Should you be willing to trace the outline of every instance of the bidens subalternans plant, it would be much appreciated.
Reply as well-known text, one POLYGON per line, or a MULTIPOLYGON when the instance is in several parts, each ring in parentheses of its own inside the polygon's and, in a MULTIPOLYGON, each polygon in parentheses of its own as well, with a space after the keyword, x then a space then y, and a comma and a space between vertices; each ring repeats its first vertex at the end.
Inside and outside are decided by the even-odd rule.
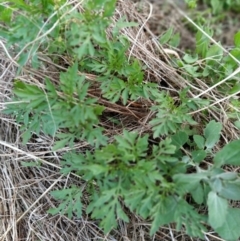
MULTIPOLYGON (((121 28, 138 26, 137 24, 129 23, 122 18, 116 24, 112 19, 114 14, 116 1, 110 0, 91 0, 83 2, 82 9, 77 11, 70 3, 51 1, 41 1, 44 8, 38 9, 39 1, 33 1, 28 5, 21 1, 10 1, 13 7, 23 14, 15 15, 10 8, 1 8, 1 18, 9 26, 9 30, 1 28, 2 36, 20 53, 18 58, 19 72, 29 61, 36 69, 42 65, 41 50, 53 58, 55 65, 61 64, 61 58, 56 53, 67 56, 72 63, 60 72, 58 83, 46 77, 44 83, 38 84, 15 80, 13 90, 13 102, 6 104, 5 113, 13 115, 20 126, 22 140, 25 145, 33 134, 38 135, 43 133, 53 139, 52 151, 56 151, 65 147, 69 148, 62 157, 61 172, 66 175, 72 172, 80 176, 86 182, 84 187, 73 186, 51 192, 52 196, 59 201, 59 205, 50 209, 48 213, 66 215, 70 218, 87 214, 100 223, 106 233, 118 226, 118 220, 129 221, 129 212, 133 212, 143 218, 151 222, 151 235, 155 234, 162 225, 175 224, 177 230, 184 228, 188 235, 202 238, 210 226, 225 240, 237 240, 240 236, 240 210, 231 206, 229 200, 240 201, 240 176, 234 172, 225 172, 223 165, 239 166, 240 144, 238 140, 231 142, 216 152, 215 147, 220 139, 222 124, 211 120, 202 131, 197 129, 199 125, 189 113, 209 102, 203 99, 188 98, 188 88, 178 91, 178 101, 156 83, 146 82, 143 64, 135 58, 128 59, 127 53, 131 44, 121 32, 121 28), (150 101, 151 107, 147 107, 151 117, 146 118, 147 132, 129 131, 123 123, 121 133, 110 136, 101 120, 106 114, 110 104, 118 104, 127 108, 129 103, 143 100, 150 101), (89 145, 84 149, 71 150, 78 141, 84 141, 89 145), (87 204, 82 202, 85 191, 89 197, 87 204), (199 207, 206 207, 208 212, 200 212, 199 207), (87 73, 94 75, 93 79, 88 78, 87 73), (12 16, 16 21, 10 21, 12 16), (106 33, 111 29, 111 34, 106 33), (93 95, 96 91, 98 96, 93 95)), ((214 73, 213 67, 220 61, 231 64, 230 59, 224 57, 222 51, 208 42, 202 45, 203 34, 197 33, 196 57, 189 54, 174 63, 177 67, 185 70, 189 81, 194 77, 206 77, 206 73, 214 73), (204 70, 198 66, 198 56, 212 59, 204 61, 204 70)), ((171 37, 173 32, 169 32, 165 44, 171 37)))

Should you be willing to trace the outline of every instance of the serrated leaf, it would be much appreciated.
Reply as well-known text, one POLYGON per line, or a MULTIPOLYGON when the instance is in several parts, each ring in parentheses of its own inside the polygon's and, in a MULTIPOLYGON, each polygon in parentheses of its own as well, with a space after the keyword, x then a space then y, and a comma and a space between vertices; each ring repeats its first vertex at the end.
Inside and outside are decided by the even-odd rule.
POLYGON ((82 204, 80 200, 81 196, 81 193, 80 193, 76 196, 75 197, 75 201, 73 205, 73 210, 75 214, 76 212, 76 215, 79 219, 82 215, 82 204))
POLYGON ((154 235, 158 230, 161 226, 168 224, 174 221, 174 217, 177 206, 176 200, 175 200, 173 196, 169 196, 171 197, 164 198, 164 200, 161 200, 157 207, 152 210, 154 212, 153 217, 153 221, 151 226, 150 235, 154 235))
POLYGON ((215 229, 220 227, 224 224, 226 217, 228 213, 228 202, 227 200, 223 198, 218 196, 216 192, 211 191, 208 195, 207 205, 208 205, 209 222, 211 226, 215 229))
POLYGON ((104 173, 109 169, 106 167, 101 165, 95 164, 88 164, 88 165, 80 167, 80 169, 85 169, 91 171, 94 176, 96 176, 102 173, 104 173))
POLYGON ((143 190, 135 190, 131 191, 131 193, 127 192, 126 192, 125 196, 124 200, 125 198, 125 203, 128 208, 132 211, 136 211, 138 213, 139 204, 143 198, 145 193, 145 191, 143 190))
POLYGON ((124 221, 125 222, 129 222, 129 219, 125 212, 123 211, 121 206, 119 202, 117 202, 117 217, 124 221))
POLYGON ((128 140, 125 138, 121 136, 114 136, 114 138, 118 143, 120 147, 127 149, 131 149, 132 147, 131 143, 130 145, 130 140, 128 140))
POLYGON ((76 53, 79 60, 81 60, 84 55, 88 53, 88 49, 89 41, 91 40, 87 39, 81 44, 81 46, 75 50, 76 53))
POLYGON ((51 82, 50 79, 46 78, 45 80, 46 88, 47 90, 56 95, 57 95, 57 93, 55 87, 51 82))
POLYGON ((102 43, 106 43, 106 40, 105 35, 100 34, 99 31, 94 31, 92 34, 93 39, 97 42, 102 43))
POLYGON ((57 208, 51 208, 47 210, 47 212, 48 214, 55 215, 59 213, 59 209, 57 208))
POLYGON ((204 135, 206 139, 205 146, 209 149, 213 148, 215 144, 219 141, 220 135, 222 128, 222 124, 217 122, 213 120, 209 122, 204 130, 204 135))
POLYGON ((215 231, 224 239, 228 241, 238 241, 240 236, 240 209, 236 208, 228 208, 228 212, 225 218, 223 225, 217 228, 215 228, 215 231))
POLYGON ((30 138, 31 138, 32 134, 31 135, 31 130, 26 130, 22 135, 22 140, 24 145, 26 145, 30 138))
POLYGON ((68 196, 70 192, 69 193, 69 189, 62 189, 60 190, 55 190, 51 192, 51 194, 55 199, 60 200, 66 198, 68 196))
POLYGON ((65 147, 65 145, 69 142, 69 138, 65 138, 67 139, 63 139, 55 142, 55 144, 52 148, 53 151, 56 151, 64 147, 65 147))
POLYGON ((51 194, 56 200, 61 200, 61 202, 59 206, 58 207, 49 209, 48 212, 49 213, 53 215, 57 214, 58 213, 62 214, 67 214, 68 218, 72 218, 74 212, 75 213, 76 213, 79 218, 80 218, 82 211, 82 205, 81 200, 82 194, 79 188, 75 186, 72 187, 67 189, 65 189, 52 191, 51 194))
POLYGON ((139 204, 140 208, 139 209, 139 213, 143 218, 147 218, 148 217, 151 210, 151 208, 153 204, 153 198, 152 196, 148 196, 148 197, 140 201, 142 202, 139 204))
POLYGON ((220 167, 225 164, 240 166, 240 140, 236 140, 231 142, 230 143, 223 147, 223 149, 218 152, 215 156, 214 159, 214 163, 216 167, 220 167))
POLYGON ((106 215, 102 220, 100 224, 101 227, 103 227, 104 233, 107 233, 111 231, 111 229, 115 228, 117 225, 117 219, 116 221, 114 206, 110 209, 109 209, 107 213, 106 214, 106 215))
POLYGON ((32 101, 28 104, 28 108, 33 108, 31 109, 38 108, 41 106, 42 106, 42 107, 46 105, 45 98, 46 97, 42 96, 37 99, 31 100, 32 101))

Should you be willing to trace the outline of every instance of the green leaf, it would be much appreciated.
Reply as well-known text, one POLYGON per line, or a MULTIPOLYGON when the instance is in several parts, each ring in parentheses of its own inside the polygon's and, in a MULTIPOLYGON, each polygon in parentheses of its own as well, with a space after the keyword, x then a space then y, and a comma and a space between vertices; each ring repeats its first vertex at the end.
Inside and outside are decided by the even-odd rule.
POLYGON ((236 47, 240 48, 240 31, 238 32, 234 35, 234 43, 235 47, 236 47))
POLYGON ((159 198, 160 200, 159 204, 154 208, 153 208, 152 212, 155 213, 151 216, 153 216, 153 221, 151 226, 150 235, 154 235, 158 230, 161 226, 168 224, 174 221, 174 217, 177 206, 177 203, 174 197, 172 196, 167 197, 159 198))
POLYGON ((134 211, 138 213, 138 211, 137 211, 139 208, 139 204, 143 198, 145 193, 145 190, 143 189, 141 190, 133 190, 130 192, 126 191, 126 193, 124 197, 126 206, 133 212, 134 212, 134 211))
POLYGON ((104 166, 97 164, 88 164, 88 165, 80 167, 80 169, 83 169, 91 171, 94 176, 96 176, 103 173, 107 172, 108 168, 104 166))
POLYGON ((127 88, 126 87, 123 91, 121 97, 122 95, 123 105, 126 105, 127 103, 127 101, 129 97, 129 92, 127 88))
POLYGON ((11 22, 12 15, 13 11, 13 9, 6 7, 0 6, 0 20, 8 24, 12 23, 11 22))
POLYGON ((240 131, 240 120, 238 120, 234 122, 235 127, 237 127, 240 131))
POLYGON ((53 215, 60 213, 61 215, 67 214, 68 218, 72 218, 73 214, 76 213, 78 218, 80 218, 82 213, 82 205, 81 201, 82 193, 81 191, 78 187, 74 186, 73 187, 66 189, 52 191, 51 194, 56 200, 60 200, 61 202, 59 206, 58 207, 49 209, 48 212, 49 213, 53 215))
POLYGON ((227 200, 223 198, 218 196, 216 192, 211 191, 208 195, 208 199, 207 201, 209 218, 209 222, 211 226, 215 229, 220 227, 224 224, 228 211, 228 202, 227 200))
POLYGON ((188 54, 185 54, 183 57, 183 59, 187 64, 191 64, 195 63, 198 59, 198 58, 197 54, 196 56, 192 56, 188 54))
POLYGON ((29 53, 22 53, 19 58, 18 61, 18 65, 19 63, 20 67, 23 67, 27 62, 29 57, 29 53))
MULTIPOLYGON (((205 58, 208 50, 209 42, 210 44, 210 39, 203 33, 199 30, 198 31, 196 35, 196 51, 201 57, 205 58)), ((203 27, 205 28, 201 28, 206 32, 212 37, 213 33, 213 31, 212 29, 208 27, 203 27)))
POLYGON ((179 188, 180 193, 186 193, 191 191, 196 188, 197 188, 197 186, 201 184, 199 183, 203 180, 207 180, 207 173, 193 173, 191 174, 177 174, 173 176, 173 179, 176 184, 179 188))
POLYGON ((105 6, 104 7, 104 11, 103 16, 106 17, 111 17, 113 14, 115 10, 116 0, 110 0, 112 1, 107 1, 105 6))
POLYGON ((213 148, 214 146, 219 140, 222 127, 222 124, 220 123, 215 122, 217 121, 211 120, 207 125, 204 131, 204 135, 206 139, 205 146, 209 149, 213 148))
POLYGON ((203 137, 199 135, 194 135, 193 137, 194 141, 199 149, 204 149, 204 148, 205 144, 204 146, 205 141, 204 137, 203 137))
POLYGON ((14 91, 13 89, 14 94, 23 100, 31 100, 38 99, 40 97, 44 96, 44 93, 38 87, 33 85, 27 84, 21 81, 16 81, 14 84, 14 91))
POLYGON ((218 174, 217 177, 224 180, 232 180, 232 181, 237 179, 238 178, 238 174, 235 172, 225 172, 218 174))
POLYGON ((197 0, 185 0, 186 3, 190 9, 195 9, 197 6, 197 0))
POLYGON ((169 45, 176 48, 179 46, 181 40, 180 33, 177 33, 175 34, 171 37, 169 41, 169 45))
POLYGON ((31 137, 33 135, 31 134, 31 130, 26 130, 22 135, 23 143, 25 146, 31 137))
POLYGON ((90 41, 91 40, 87 39, 81 44, 81 46, 75 50, 78 58, 80 61, 84 55, 88 53, 88 46, 90 41))
POLYGON ((217 228, 215 228, 215 230, 224 240, 231 241, 238 241, 240 236, 240 209, 236 208, 229 208, 223 224, 223 225, 217 228))
POLYGON ((172 144, 176 146, 177 148, 178 149, 184 145, 187 142, 188 138, 188 134, 187 136, 186 132, 183 132, 181 131, 172 136, 172 144))
POLYGON ((237 83, 233 85, 229 92, 229 94, 233 94, 239 92, 240 90, 240 84, 238 81, 237 83))
POLYGON ((173 33, 173 29, 171 26, 159 39, 160 44, 162 44, 162 45, 167 43, 170 39, 173 33))
POLYGON ((149 215, 149 214, 151 211, 151 210, 153 203, 153 196, 149 196, 144 199, 142 199, 139 205, 140 206, 139 210, 139 214, 144 218, 146 219, 149 215))
POLYGON ((210 186, 213 191, 217 193, 221 191, 223 186, 222 182, 219 178, 215 178, 215 177, 211 179, 210 182, 210 186))
POLYGON ((203 150, 195 150, 197 151, 192 151, 192 157, 194 162, 199 163, 205 159, 207 155, 207 153, 203 150))
POLYGON ((57 95, 57 93, 55 87, 51 81, 49 80, 51 79, 46 78, 45 80, 46 88, 47 90, 56 95, 57 95))
POLYGON ((91 57, 93 57, 95 53, 95 49, 91 41, 89 41, 88 47, 88 51, 91 57))
POLYGON ((215 14, 220 13, 223 9, 224 1, 218 0, 210 0, 211 5, 213 13, 215 14))
POLYGON ((198 237, 199 237, 204 240, 203 233, 206 229, 203 224, 207 221, 204 215, 198 213, 198 211, 184 199, 180 199, 179 201, 178 199, 178 205, 176 209, 175 217, 176 225, 176 229, 180 231, 180 230, 183 224, 185 228, 185 233, 186 233, 191 236, 198 237))
POLYGON ((67 139, 63 139, 55 142, 55 144, 52 148, 53 151, 56 151, 64 147, 65 147, 65 145, 69 142, 69 138, 65 138, 67 139))
POLYGON ((215 61, 220 61, 223 55, 223 51, 222 48, 221 48, 217 45, 215 44, 209 48, 206 55, 206 58, 210 58, 210 60, 207 60, 208 65, 209 64, 212 63, 213 59, 215 61))
POLYGON ((196 185, 198 186, 190 192, 194 200, 197 204, 202 204, 204 200, 204 192, 203 188, 201 184, 198 184, 200 185, 196 185))
POLYGON ((115 214, 115 209, 113 205, 109 210, 107 210, 106 216, 103 218, 100 224, 101 227, 103 227, 104 233, 108 233, 109 232, 114 228, 116 228, 117 224, 117 222, 115 214))
POLYGON ((199 77, 200 74, 198 72, 199 67, 198 66, 194 66, 189 64, 185 64, 187 65, 184 65, 184 69, 191 75, 194 77, 199 77))
POLYGON ((226 164, 239 166, 240 164, 240 140, 236 140, 231 142, 230 143, 223 147, 223 149, 218 152, 214 158, 214 163, 216 167, 221 167, 221 166, 226 164))
POLYGON ((238 201, 240 200, 240 184, 238 183, 227 183, 229 182, 225 183, 224 184, 222 187, 220 192, 219 193, 220 196, 227 199, 231 200, 238 201))
POLYGON ((129 219, 125 212, 123 210, 119 202, 117 202, 117 217, 124 221, 125 222, 129 222, 129 219))
POLYGON ((37 167, 41 166, 41 162, 40 161, 32 162, 26 162, 22 161, 21 164, 23 167, 37 167))
POLYGON ((46 106, 45 96, 42 96, 37 99, 32 100, 28 105, 28 108, 33 108, 31 109, 38 108, 42 108, 46 106))

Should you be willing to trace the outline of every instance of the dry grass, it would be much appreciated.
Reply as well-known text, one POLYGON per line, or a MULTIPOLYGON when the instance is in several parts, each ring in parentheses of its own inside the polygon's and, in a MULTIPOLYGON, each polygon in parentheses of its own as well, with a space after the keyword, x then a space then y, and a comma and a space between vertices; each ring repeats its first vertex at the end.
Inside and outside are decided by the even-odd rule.
MULTIPOLYGON (((1 114, 0 119, 0 166, 0 236, 2 241, 35 241, 39 240, 53 241, 57 240, 64 241, 89 240, 123 241, 172 240, 187 241, 199 239, 191 239, 182 232, 176 232, 173 225, 163 228, 153 237, 148 236, 150 224, 129 212, 130 224, 119 222, 119 227, 108 235, 104 235, 97 222, 91 220, 86 214, 80 219, 69 220, 66 216, 51 216, 45 213, 51 207, 57 205, 49 193, 51 190, 58 189, 74 184, 84 188, 84 184, 78 176, 74 175, 62 176, 59 172, 61 155, 69 149, 65 148, 57 152, 52 152, 51 147, 54 140, 47 136, 42 135, 38 136, 34 135, 25 147, 21 143, 21 134, 18 127, 14 120, 1 114), (31 161, 42 162, 40 167, 23 167, 21 161, 27 162, 31 161)), ((167 24, 176 26, 183 34, 187 31, 179 20, 185 14, 173 5, 168 9, 162 1, 158 1, 159 8, 146 2, 140 4, 125 0, 120 0, 116 11, 115 20, 124 15, 130 20, 140 23, 138 28, 126 28, 123 32, 128 38, 132 44, 128 54, 142 61, 147 67, 145 74, 145 81, 158 82, 162 89, 167 89, 176 99, 178 91, 184 87, 190 87, 189 96, 203 96, 211 101, 212 108, 206 107, 209 112, 208 116, 202 115, 200 110, 192 113, 200 126, 203 121, 214 119, 223 123, 224 129, 222 135, 222 145, 239 136, 239 132, 228 119, 226 113, 229 108, 233 108, 229 103, 230 96, 222 96, 215 87, 210 87, 200 79, 196 79, 191 84, 181 76, 179 72, 168 64, 172 55, 177 56, 182 54, 182 49, 171 50, 165 49, 156 42, 156 33, 167 28, 167 24), (157 19, 161 20, 160 30, 153 29, 157 19), (163 8, 163 13, 158 9, 163 8)), ((99 97, 98 89, 90 89, 89 96, 98 96, 100 103, 106 106, 106 111, 101 124, 107 130, 106 134, 111 136, 122 131, 121 127, 109 123, 106 116, 115 116, 128 129, 144 132, 148 130, 148 121, 152 114, 148 108, 154 103, 148 102, 129 103, 126 107, 119 104, 113 104, 99 97)), ((13 80, 16 76, 17 65, 15 61, 16 57, 8 53, 5 47, 5 43, 1 40, 0 57, 0 108, 4 109, 4 103, 10 100, 13 80)), ((27 67, 19 74, 18 79, 41 86, 46 75, 57 84, 59 73, 64 67, 70 65, 69 59, 62 55, 62 66, 57 66, 51 62, 51 57, 42 52, 42 69, 37 71, 27 67)), ((213 233, 208 232, 205 240, 222 240, 213 233)), ((79 150, 87 148, 87 143, 76 143, 75 148, 79 150)), ((90 73, 86 73, 87 78, 94 82, 95 76, 90 73)), ((81 4, 75 5, 82 11, 81 4)), ((88 202, 88 195, 83 198, 88 202)), ((190 45, 193 39, 188 38, 190 45)))

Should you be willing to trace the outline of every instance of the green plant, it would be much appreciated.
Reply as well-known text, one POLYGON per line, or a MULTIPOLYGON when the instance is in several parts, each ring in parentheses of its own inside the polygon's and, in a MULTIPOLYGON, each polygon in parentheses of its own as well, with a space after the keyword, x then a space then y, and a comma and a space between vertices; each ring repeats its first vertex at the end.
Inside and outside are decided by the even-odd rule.
MULTIPOLYGON (((165 139, 157 145, 149 145, 149 135, 139 137, 137 133, 124 131, 123 136, 114 136, 116 141, 97 150, 93 153, 78 154, 74 152, 69 152, 63 157, 62 170, 64 174, 74 171, 88 183, 91 200, 86 211, 95 219, 100 219, 103 229, 107 232, 117 225, 118 218, 128 222, 126 211, 122 204, 127 208, 141 216, 152 220, 151 234, 155 233, 160 226, 175 222, 178 229, 184 226, 189 235, 203 237, 203 233, 206 224, 210 225, 224 238, 228 240, 236 240, 240 235, 238 231, 230 232, 228 227, 240 222, 239 218, 232 220, 231 216, 234 211, 239 212, 239 209, 229 207, 228 200, 240 200, 240 179, 238 174, 233 172, 226 172, 222 169, 222 165, 239 165, 240 141, 231 142, 216 154, 211 151, 220 138, 221 124, 211 121, 204 130, 204 136, 194 135, 192 142, 186 132, 179 131, 169 139, 165 139), (198 205, 208 206, 208 215, 197 213, 198 205), (213 158, 214 163, 206 169, 201 167, 206 158, 213 158), (186 155, 182 147, 187 143, 192 144, 192 150, 186 155), (186 201, 186 195, 190 195, 194 199, 190 203, 186 201), (97 184, 98 190, 92 187, 93 182, 97 184)), ((65 203, 67 198, 63 190, 57 192, 62 194, 61 200, 65 203)), ((62 213, 70 212, 68 207, 65 211, 61 208, 62 213)), ((59 208, 50 211, 55 213, 60 210, 59 208)), ((80 200, 76 197, 71 200, 80 200)))
MULTIPOLYGON (((52 149, 56 151, 66 146, 71 147, 80 140, 88 143, 90 147, 83 150, 68 151, 63 155, 61 172, 66 175, 73 171, 87 183, 84 190, 89 196, 86 211, 92 218, 98 220, 106 233, 116 226, 119 219, 129 222, 128 213, 132 212, 152 222, 151 234, 156 233, 161 226, 174 223, 177 230, 185 228, 187 234, 203 238, 206 230, 211 227, 222 237, 228 240, 237 240, 240 236, 238 227, 240 223, 239 209, 231 207, 230 200, 240 201, 240 178, 236 172, 225 172, 223 165, 239 166, 240 141, 236 140, 226 145, 218 152, 214 149, 220 138, 222 125, 214 120, 208 123, 202 132, 197 129, 198 124, 189 113, 205 105, 208 101, 198 98, 189 98, 188 94, 189 88, 179 91, 178 102, 168 92, 161 90, 157 83, 144 82, 144 67, 140 61, 134 58, 127 59, 126 54, 130 45, 128 39, 121 34, 121 28, 137 26, 133 23, 129 23, 123 18, 116 23, 112 21, 116 0, 85 0, 80 10, 72 9, 70 5, 60 1, 32 1, 30 5, 20 0, 11 2, 12 6, 4 6, 0 8, 2 20, 11 28, 8 32, 6 27, 1 27, 1 34, 7 41, 19 53, 17 61, 22 69, 29 62, 37 69, 41 64, 41 53, 51 56, 57 53, 67 56, 70 60, 70 66, 59 74, 59 80, 55 82, 48 78, 41 82, 33 84, 18 80, 14 82, 12 102, 6 104, 5 113, 13 115, 21 126, 23 144, 27 144, 33 133, 38 135, 42 133, 52 137, 54 143, 52 149), (140 99, 152 101, 152 106, 148 110, 153 115, 148 123, 148 133, 129 131, 123 126, 122 134, 114 135, 112 139, 107 138, 106 130, 101 124, 101 120, 109 104, 117 103, 126 106, 129 101, 136 101, 140 99), (96 76, 95 81, 90 81, 84 73, 90 73, 96 76), (98 98, 91 94, 92 87, 98 91, 98 98), (200 212, 199 207, 208 207, 208 213, 200 212), (15 16, 13 9, 20 13, 15 16), (112 34, 107 34, 110 28, 112 34), (213 162, 207 165, 206 161, 213 162), (15 21, 9 21, 13 17, 15 21), (103 97, 105 102, 101 102, 103 97)), ((199 31, 196 35, 196 48, 193 54, 189 53, 172 63, 185 70, 187 74, 183 74, 190 83, 194 77, 203 77, 209 85, 217 82, 227 74, 236 68, 236 64, 231 57, 225 56, 220 46, 212 45, 206 35, 199 31)), ((70 219, 75 215, 79 217, 85 214, 82 209, 83 188, 74 186, 65 189, 52 191, 52 196, 61 203, 58 206, 49 210, 50 214, 67 214, 70 219)), ((162 44, 174 42, 174 45, 178 43, 178 35, 172 35, 173 32, 171 28, 159 39, 162 44)), ((235 36, 235 47, 232 53, 237 59, 239 47, 239 32, 235 36)), ((53 56, 53 61, 58 64, 62 60, 53 56)), ((34 164, 24 162, 23 165, 30 166, 34 164)), ((212 34, 209 28, 205 30, 208 34, 212 34)))
POLYGON ((19 105, 13 104, 9 104, 5 113, 14 113, 19 124, 22 124, 21 130, 23 131, 23 143, 27 143, 33 132, 37 134, 41 131, 48 135, 50 135, 59 139, 55 144, 54 149, 62 148, 67 143, 72 147, 75 139, 86 140, 91 144, 97 146, 106 143, 106 138, 102 133, 103 129, 99 127, 96 128, 99 122, 99 117, 104 109, 104 107, 97 104, 97 100, 93 98, 88 98, 87 95, 89 84, 85 82, 84 76, 79 76, 78 73, 77 64, 74 64, 67 72, 61 73, 59 86, 57 88, 46 78, 45 89, 19 81, 15 82, 14 91, 15 96, 14 101, 22 100, 19 105), (67 133, 57 133, 60 128, 67 129, 67 133), (61 114, 65 112, 65 116, 61 114))
MULTIPOLYGON (((204 3, 210 5, 210 6, 212 10, 213 14, 217 14, 222 13, 222 12, 230 9, 230 10, 234 10, 239 12, 240 2, 239 0, 204 0, 204 3)), ((198 4, 201 1, 195 0, 185 0, 186 4, 191 8, 196 8, 198 4)))
POLYGON ((211 5, 212 10, 213 8, 213 13, 216 14, 217 14, 223 11, 223 10, 227 10, 231 9, 232 10, 239 11, 240 3, 240 1, 238 0, 235 1, 231 0, 222 1, 218 0, 214 0, 208 1, 210 0, 205 0, 206 3, 211 5))

